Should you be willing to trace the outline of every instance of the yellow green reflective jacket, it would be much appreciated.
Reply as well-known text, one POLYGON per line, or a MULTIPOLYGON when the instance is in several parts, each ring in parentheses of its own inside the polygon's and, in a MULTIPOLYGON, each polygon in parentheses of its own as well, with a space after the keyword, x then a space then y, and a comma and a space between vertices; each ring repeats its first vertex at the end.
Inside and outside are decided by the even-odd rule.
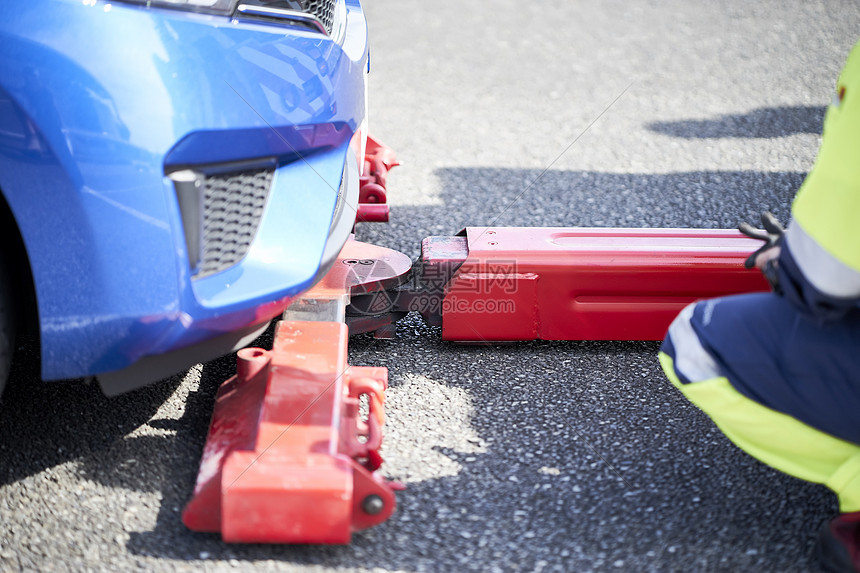
MULTIPOLYGON (((805 305, 825 318, 839 317, 860 300, 860 41, 853 48, 839 77, 833 99, 825 117, 822 143, 815 163, 796 196, 792 208, 792 219, 785 238, 788 254, 779 260, 795 283, 796 297, 805 305), (834 316, 830 316, 832 309, 838 309, 834 316)), ((789 284, 789 296, 793 290, 789 284)))

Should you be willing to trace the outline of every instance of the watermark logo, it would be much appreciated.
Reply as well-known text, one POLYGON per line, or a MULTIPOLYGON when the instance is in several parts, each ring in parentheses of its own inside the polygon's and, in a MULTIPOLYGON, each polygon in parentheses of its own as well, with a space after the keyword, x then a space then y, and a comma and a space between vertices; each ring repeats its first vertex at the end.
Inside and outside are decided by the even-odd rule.
POLYGON ((380 278, 393 276, 390 268, 383 260, 363 260, 344 260, 345 264, 351 265, 349 280, 365 285, 366 294, 354 293, 348 311, 351 316, 374 316, 398 312, 418 312, 425 317, 456 313, 495 314, 510 314, 516 311, 517 303, 514 295, 518 288, 516 261, 494 261, 481 264, 467 270, 451 265, 416 262, 413 267, 411 281, 396 287, 373 289, 384 285, 380 278), (456 279, 456 293, 449 293, 450 282, 456 279))

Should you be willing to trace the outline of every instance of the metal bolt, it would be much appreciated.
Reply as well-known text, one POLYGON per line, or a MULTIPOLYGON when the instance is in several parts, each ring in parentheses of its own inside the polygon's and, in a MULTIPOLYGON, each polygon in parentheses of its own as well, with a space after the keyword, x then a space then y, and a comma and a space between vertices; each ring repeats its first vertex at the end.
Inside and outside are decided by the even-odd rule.
POLYGON ((362 502, 362 510, 369 515, 377 515, 382 512, 385 507, 385 502, 378 494, 371 494, 364 498, 362 502))
POLYGON ((349 265, 355 265, 359 263, 359 261, 355 259, 347 259, 343 260, 343 263, 349 265))
POLYGON ((364 265, 373 265, 375 261, 372 259, 364 259, 359 261, 359 264, 364 265))

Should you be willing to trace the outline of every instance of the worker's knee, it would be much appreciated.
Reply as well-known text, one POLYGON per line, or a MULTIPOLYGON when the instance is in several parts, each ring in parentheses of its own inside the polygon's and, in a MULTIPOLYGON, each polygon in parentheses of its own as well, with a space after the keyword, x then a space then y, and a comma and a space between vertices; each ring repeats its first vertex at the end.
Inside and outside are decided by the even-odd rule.
POLYGON ((702 312, 708 313, 714 303, 709 301, 690 304, 681 311, 670 326, 661 348, 661 363, 667 375, 676 386, 712 379, 723 375, 720 367, 702 343, 694 328, 693 319, 695 313, 702 312), (671 360, 666 360, 664 356, 671 360))

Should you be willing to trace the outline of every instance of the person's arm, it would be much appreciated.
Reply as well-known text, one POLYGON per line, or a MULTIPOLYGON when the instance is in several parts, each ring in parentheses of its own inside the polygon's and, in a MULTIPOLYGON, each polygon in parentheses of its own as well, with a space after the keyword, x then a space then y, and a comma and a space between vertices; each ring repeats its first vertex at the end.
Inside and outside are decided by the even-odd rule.
POLYGON ((821 147, 814 166, 804 182, 793 203, 792 217, 778 253, 778 270, 780 288, 785 296, 804 311, 822 320, 837 319, 860 305, 860 42, 851 52, 837 84, 836 96, 826 115, 821 147))

